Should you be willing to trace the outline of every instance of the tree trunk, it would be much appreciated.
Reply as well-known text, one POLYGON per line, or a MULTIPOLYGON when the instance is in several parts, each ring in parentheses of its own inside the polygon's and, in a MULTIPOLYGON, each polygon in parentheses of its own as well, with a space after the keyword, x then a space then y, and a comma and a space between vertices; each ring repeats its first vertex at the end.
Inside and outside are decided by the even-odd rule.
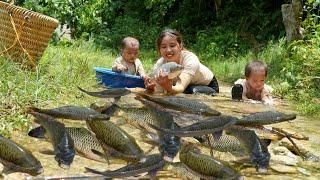
POLYGON ((283 4, 281 7, 283 19, 283 21, 285 28, 286 32, 286 36, 287 42, 290 42, 294 40, 298 40, 303 39, 303 30, 301 27, 301 17, 300 17, 302 13, 302 1, 300 0, 292 0, 292 3, 290 4, 283 4))

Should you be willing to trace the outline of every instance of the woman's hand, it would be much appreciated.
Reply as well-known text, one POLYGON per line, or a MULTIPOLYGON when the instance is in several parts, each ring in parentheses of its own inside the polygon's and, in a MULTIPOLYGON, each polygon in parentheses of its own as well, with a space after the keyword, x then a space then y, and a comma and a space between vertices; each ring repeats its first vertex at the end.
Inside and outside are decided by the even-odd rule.
POLYGON ((173 84, 172 80, 169 79, 167 74, 165 74, 162 70, 162 69, 159 70, 159 74, 156 78, 156 81, 162 88, 168 92, 172 92, 172 88, 173 84))
POLYGON ((155 87, 156 85, 154 81, 155 80, 153 80, 148 76, 144 76, 143 78, 145 87, 148 91, 153 92, 155 91, 155 87))

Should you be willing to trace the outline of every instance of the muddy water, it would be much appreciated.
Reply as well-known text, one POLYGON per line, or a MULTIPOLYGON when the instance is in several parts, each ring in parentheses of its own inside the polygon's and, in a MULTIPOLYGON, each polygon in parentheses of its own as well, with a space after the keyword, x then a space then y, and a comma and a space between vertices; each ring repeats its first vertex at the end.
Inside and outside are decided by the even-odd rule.
MULTIPOLYGON (((79 177, 84 176, 93 178, 94 175, 85 172, 85 167, 88 167, 99 170, 113 170, 124 166, 126 162, 115 159, 110 159, 110 164, 102 163, 87 159, 83 157, 76 155, 74 161, 71 165, 70 169, 66 170, 60 168, 54 158, 52 151, 52 145, 48 142, 32 138, 27 136, 27 132, 16 132, 13 135, 13 140, 23 145, 32 151, 35 156, 40 160, 44 168, 44 172, 36 177, 33 177, 23 173, 9 173, 5 174, 0 178, 11 179, 43 179, 70 177, 79 177)), ((241 164, 233 162, 243 159, 243 157, 234 157, 228 153, 223 153, 215 152, 214 156, 223 160, 228 161, 247 179, 255 179, 259 178, 264 179, 320 179, 320 162, 307 162, 298 157, 298 164, 294 166, 288 166, 276 162, 270 161, 270 167, 267 174, 258 174, 250 164, 244 162, 241 164)), ((223 86, 219 95, 214 97, 203 95, 193 95, 188 97, 204 102, 211 107, 219 111, 223 114, 231 115, 239 117, 252 113, 268 110, 276 110, 289 113, 294 112, 292 107, 285 102, 277 99, 275 106, 267 106, 260 104, 252 104, 240 102, 235 102, 230 100, 230 87, 223 86)), ((314 154, 320 155, 320 119, 304 117, 298 114, 297 119, 290 122, 284 122, 267 126, 272 127, 278 127, 303 134, 309 137, 309 140, 299 140, 295 141, 314 154)), ((140 131, 130 126, 125 124, 123 120, 118 118, 112 118, 111 120, 135 137, 138 143, 145 151, 149 150, 151 146, 143 142, 140 135, 140 131)), ((158 172, 157 175, 160 179, 185 179, 185 173, 174 166, 168 165, 163 170, 158 172)), ((120 104, 133 105, 142 106, 134 98, 132 94, 121 99, 120 104)), ((69 121, 64 120, 67 126, 86 126, 81 122, 69 121)), ((187 124, 194 121, 194 118, 188 120, 191 116, 184 116, 184 118, 176 120, 187 124)), ((209 154, 209 148, 200 146, 203 153, 209 154)), ((273 151, 270 148, 278 146, 278 142, 275 141, 269 146, 269 151, 273 151)), ((154 148, 150 153, 158 153, 157 148, 154 148)), ((177 156, 174 161, 179 161, 177 156)), ((93 179, 100 179, 98 176, 93 179)), ((195 179, 190 176, 189 178, 195 179)))

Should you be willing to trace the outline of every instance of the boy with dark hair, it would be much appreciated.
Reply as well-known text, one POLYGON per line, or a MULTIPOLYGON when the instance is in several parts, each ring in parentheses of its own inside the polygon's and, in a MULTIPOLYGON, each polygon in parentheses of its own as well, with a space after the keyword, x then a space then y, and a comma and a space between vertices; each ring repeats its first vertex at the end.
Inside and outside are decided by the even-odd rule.
POLYGON ((232 99, 241 100, 241 99, 248 102, 255 103, 259 102, 260 101, 265 104, 271 105, 273 104, 273 100, 271 95, 272 89, 271 87, 265 84, 265 80, 267 76, 268 70, 267 65, 263 62, 259 60, 255 60, 248 63, 245 68, 245 75, 246 79, 240 79, 235 82, 231 92, 232 96, 232 99))

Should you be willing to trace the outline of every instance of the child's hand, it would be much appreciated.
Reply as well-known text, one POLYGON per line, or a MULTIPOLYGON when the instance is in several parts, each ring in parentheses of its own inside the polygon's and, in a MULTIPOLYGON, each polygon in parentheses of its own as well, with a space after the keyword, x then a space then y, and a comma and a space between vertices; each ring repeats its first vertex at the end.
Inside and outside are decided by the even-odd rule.
POLYGON ((274 103, 273 99, 265 99, 264 101, 263 99, 263 104, 268 105, 273 105, 274 103))
POLYGON ((258 101, 250 99, 247 99, 243 101, 245 102, 255 104, 259 104, 260 103, 261 105, 261 101, 258 101))
POLYGON ((127 71, 128 69, 126 66, 119 64, 116 66, 116 69, 118 72, 127 71))

